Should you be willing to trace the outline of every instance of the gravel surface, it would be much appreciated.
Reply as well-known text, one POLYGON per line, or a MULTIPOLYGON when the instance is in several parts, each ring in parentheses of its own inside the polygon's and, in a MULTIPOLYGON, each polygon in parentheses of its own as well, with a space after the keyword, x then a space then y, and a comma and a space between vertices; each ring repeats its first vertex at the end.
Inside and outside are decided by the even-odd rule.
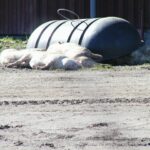
POLYGON ((5 150, 48 150, 52 149, 65 150, 115 150, 150 150, 150 91, 150 73, 149 68, 125 67, 116 67, 113 69, 105 70, 101 70, 61 71, 44 71, 25 69, 9 69, 0 67, 0 72, 0 124, 0 149, 5 150))

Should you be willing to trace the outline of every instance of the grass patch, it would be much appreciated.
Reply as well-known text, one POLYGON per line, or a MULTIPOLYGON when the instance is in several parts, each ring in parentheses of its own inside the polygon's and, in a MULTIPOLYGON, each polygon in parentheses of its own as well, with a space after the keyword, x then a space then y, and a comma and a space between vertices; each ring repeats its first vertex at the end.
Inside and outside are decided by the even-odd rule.
POLYGON ((90 69, 95 70, 103 70, 114 69, 114 67, 112 65, 108 64, 97 64, 92 68, 90 69))
POLYGON ((5 49, 11 48, 20 49, 25 48, 27 43, 27 39, 23 39, 25 40, 19 38, 7 37, 2 37, 4 38, 0 38, 0 51, 4 50, 5 49))
POLYGON ((142 69, 150 70, 150 63, 145 63, 141 65, 138 65, 138 67, 140 67, 142 69))

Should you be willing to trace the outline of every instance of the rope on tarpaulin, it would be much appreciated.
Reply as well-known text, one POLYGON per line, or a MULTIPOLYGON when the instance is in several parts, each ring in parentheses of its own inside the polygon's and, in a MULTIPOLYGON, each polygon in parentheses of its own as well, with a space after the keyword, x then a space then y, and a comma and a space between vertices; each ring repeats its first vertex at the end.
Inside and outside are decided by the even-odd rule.
MULTIPOLYGON (((61 8, 57 10, 57 14, 61 16, 63 19, 67 20, 71 20, 71 25, 75 28, 79 30, 82 30, 78 28, 76 28, 80 25, 80 22, 77 26, 73 24, 75 23, 73 22, 76 22, 76 20, 73 20, 67 17, 63 14, 61 13, 64 12, 70 13, 70 14, 75 16, 77 18, 75 19, 80 19, 80 16, 78 14, 71 10, 63 8, 61 8)), ((86 20, 82 21, 81 23, 84 23, 87 27, 88 25, 86 22, 86 20)))
POLYGON ((61 13, 64 12, 70 13, 70 14, 75 16, 77 18, 75 19, 80 19, 79 15, 73 11, 68 9, 62 8, 61 8, 57 10, 57 14, 61 16, 63 18, 67 20, 71 20, 71 19, 67 17, 63 14, 61 13))

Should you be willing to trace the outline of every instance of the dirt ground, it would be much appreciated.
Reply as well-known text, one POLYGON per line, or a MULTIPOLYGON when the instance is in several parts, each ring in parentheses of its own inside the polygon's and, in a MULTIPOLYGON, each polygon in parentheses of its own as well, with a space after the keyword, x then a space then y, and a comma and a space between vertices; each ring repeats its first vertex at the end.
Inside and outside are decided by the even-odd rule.
POLYGON ((0 68, 0 146, 0 150, 48 150, 52 149, 61 150, 150 150, 150 73, 149 68, 144 69, 135 67, 116 67, 115 69, 105 70, 98 70, 64 71, 42 71, 26 69, 12 69, 0 68))

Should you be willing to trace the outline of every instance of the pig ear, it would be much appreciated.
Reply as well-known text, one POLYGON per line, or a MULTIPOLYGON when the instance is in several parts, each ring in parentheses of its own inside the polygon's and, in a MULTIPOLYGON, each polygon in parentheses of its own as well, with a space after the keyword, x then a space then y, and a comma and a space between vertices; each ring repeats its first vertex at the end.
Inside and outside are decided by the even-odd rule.
POLYGON ((103 61, 103 56, 99 54, 91 53, 91 58, 97 62, 99 62, 103 61))
POLYGON ((65 42, 59 41, 58 40, 58 44, 63 44, 65 42))

